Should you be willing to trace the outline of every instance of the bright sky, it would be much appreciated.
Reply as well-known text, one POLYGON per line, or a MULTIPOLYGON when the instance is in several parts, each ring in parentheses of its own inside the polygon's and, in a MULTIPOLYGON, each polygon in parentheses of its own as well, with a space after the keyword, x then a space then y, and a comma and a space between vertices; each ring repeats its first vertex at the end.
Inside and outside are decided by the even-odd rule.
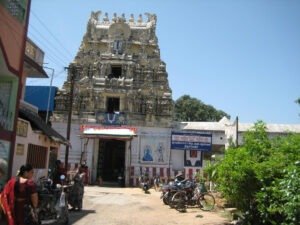
MULTIPOLYGON (((260 119, 267 123, 300 123, 300 107, 294 102, 300 95, 300 0, 294 0, 187 0, 58 0, 32 0, 30 20, 28 36, 45 52, 46 67, 55 68, 53 85, 61 87, 66 78, 66 73, 63 69, 74 59, 86 30, 86 26, 92 11, 108 12, 110 19, 115 12, 119 15, 125 13, 127 20, 132 12, 136 19, 142 14, 149 12, 157 14, 157 35, 162 59, 167 65, 168 77, 174 100, 186 94, 227 113, 231 115, 231 119, 239 117, 240 122, 255 122, 260 119)), ((50 79, 29 79, 26 85, 50 85, 50 79)))

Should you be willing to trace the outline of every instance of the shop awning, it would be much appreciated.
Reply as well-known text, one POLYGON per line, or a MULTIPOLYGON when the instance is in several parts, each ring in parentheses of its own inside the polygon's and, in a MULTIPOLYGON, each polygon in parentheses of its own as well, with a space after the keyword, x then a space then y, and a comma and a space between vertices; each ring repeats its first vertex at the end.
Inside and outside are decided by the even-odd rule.
POLYGON ((82 125, 80 129, 81 129, 81 135, 79 135, 83 138, 97 138, 116 139, 130 139, 135 136, 136 136, 136 128, 132 127, 115 127, 107 126, 87 125, 82 125))
POLYGON ((70 145, 70 144, 66 138, 65 138, 61 135, 55 130, 50 126, 45 123, 42 118, 38 116, 39 115, 33 112, 28 109, 24 108, 21 106, 19 109, 19 117, 30 122, 31 126, 33 130, 38 130, 42 132, 45 135, 54 141, 65 145, 70 145))

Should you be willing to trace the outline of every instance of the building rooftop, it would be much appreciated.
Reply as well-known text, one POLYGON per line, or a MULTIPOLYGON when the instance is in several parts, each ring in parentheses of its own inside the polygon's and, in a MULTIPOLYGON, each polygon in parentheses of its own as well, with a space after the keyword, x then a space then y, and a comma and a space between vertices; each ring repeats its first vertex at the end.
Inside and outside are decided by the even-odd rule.
MULTIPOLYGON (((225 117, 223 117, 220 121, 216 122, 181 122, 181 126, 182 126, 184 130, 193 130, 212 131, 225 131, 227 127, 231 127, 236 126, 235 121, 231 121, 225 117)), ((266 124, 267 131, 271 133, 284 133, 291 132, 300 133, 300 124, 266 124)), ((254 125, 254 123, 240 123, 239 121, 238 125, 238 129, 240 132, 244 132, 251 129, 254 125)))

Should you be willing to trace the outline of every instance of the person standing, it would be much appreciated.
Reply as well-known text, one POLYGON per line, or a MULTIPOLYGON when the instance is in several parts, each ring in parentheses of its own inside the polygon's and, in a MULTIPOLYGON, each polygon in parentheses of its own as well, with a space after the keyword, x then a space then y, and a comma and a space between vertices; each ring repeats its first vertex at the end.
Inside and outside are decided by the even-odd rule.
POLYGON ((65 175, 66 178, 66 174, 67 175, 65 170, 64 165, 60 160, 56 160, 55 165, 55 166, 54 170, 52 174, 53 185, 55 188, 56 184, 61 184, 61 175, 65 175))
POLYGON ((36 189, 36 185, 32 179, 34 173, 33 168, 30 164, 26 164, 21 166, 18 173, 17 177, 11 178, 5 186, 3 191, 1 194, 1 203, 3 207, 7 220, 7 225, 34 225, 38 220, 36 212, 36 208, 38 207, 38 195, 36 189))
POLYGON ((159 191, 161 187, 160 178, 160 177, 158 174, 154 179, 154 186, 156 191, 159 191))
POLYGON ((77 210, 75 211, 81 211, 82 207, 83 198, 84 190, 84 179, 85 173, 83 172, 83 168, 81 165, 77 170, 77 171, 73 179, 74 184, 73 185, 70 191, 68 201, 72 208, 71 207, 71 211, 77 210))

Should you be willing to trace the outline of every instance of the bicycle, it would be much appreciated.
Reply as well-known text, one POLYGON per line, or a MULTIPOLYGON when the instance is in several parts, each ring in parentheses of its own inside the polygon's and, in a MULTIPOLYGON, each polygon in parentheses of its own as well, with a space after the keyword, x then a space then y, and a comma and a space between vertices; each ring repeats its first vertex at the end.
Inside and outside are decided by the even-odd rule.
POLYGON ((215 203, 215 199, 213 195, 207 191, 207 190, 204 183, 202 182, 197 186, 196 191, 196 195, 198 196, 197 198, 197 202, 201 210, 202 209, 204 211, 210 211, 214 209, 215 203))
POLYGON ((170 206, 181 212, 183 212, 186 210, 187 206, 193 206, 197 205, 201 210, 206 211, 210 211, 214 209, 215 203, 215 199, 213 195, 208 192, 203 184, 198 185, 193 182, 188 182, 184 188, 174 194, 170 202, 170 206))

